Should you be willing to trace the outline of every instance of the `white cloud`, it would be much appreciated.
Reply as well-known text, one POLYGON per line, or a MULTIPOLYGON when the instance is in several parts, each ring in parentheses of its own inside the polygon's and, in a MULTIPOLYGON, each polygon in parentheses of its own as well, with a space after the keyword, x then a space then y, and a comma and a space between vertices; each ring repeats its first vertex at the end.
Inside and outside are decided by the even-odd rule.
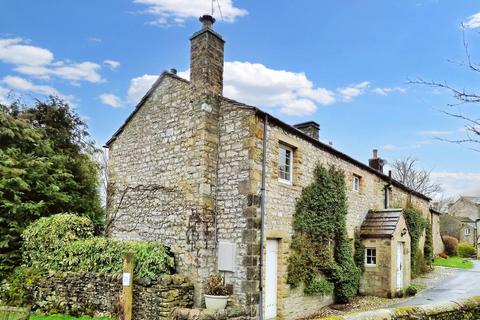
MULTIPOLYGON (((256 63, 234 61, 232 62, 225 62, 224 73, 224 96, 237 100, 244 103, 261 107, 278 108, 284 114, 298 116, 302 116, 311 114, 315 112, 317 108, 317 104, 324 105, 334 104, 335 100, 335 93, 325 88, 314 87, 313 83, 306 77, 305 73, 298 73, 282 70, 270 69, 262 64, 256 63)), ((189 79, 189 71, 178 72, 178 76, 189 79)))
POLYGON ((353 84, 347 87, 337 89, 338 92, 341 96, 344 101, 348 102, 352 101, 353 98, 358 96, 363 95, 370 85, 370 81, 365 81, 357 84, 353 84))
MULTIPOLYGON (((150 24, 158 25, 183 24, 188 18, 197 18, 205 14, 211 13, 211 8, 212 2, 204 0, 133 0, 134 3, 142 4, 147 6, 146 13, 150 14, 155 16, 155 20, 151 21, 150 24)), ((223 20, 227 22, 234 22, 237 17, 241 17, 247 15, 247 10, 235 7, 232 0, 218 0, 222 15, 218 9, 217 3, 215 0, 214 15, 217 19, 221 19, 223 16, 223 20)))
POLYGON ((51 86, 34 84, 30 81, 20 77, 8 75, 3 78, 0 82, 8 87, 13 90, 39 94, 47 96, 52 95, 56 96, 62 99, 68 103, 73 107, 75 107, 74 98, 72 95, 65 95, 60 92, 51 86))
POLYGON ((1 81, 9 87, 17 90, 35 93, 46 95, 53 95, 62 96, 57 90, 52 87, 44 85, 36 85, 29 81, 23 78, 15 76, 10 76, 10 75, 3 78, 1 81))
POLYGON ((0 88, 0 104, 7 104, 8 97, 7 96, 9 92, 9 90, 5 88, 1 87, 0 88))
POLYGON ((453 132, 449 131, 431 130, 425 130, 423 131, 418 131, 416 134, 420 136, 442 136, 449 135, 453 132))
POLYGON ((103 104, 111 106, 111 107, 116 108, 120 107, 122 104, 122 103, 121 99, 117 96, 113 94, 105 93, 106 94, 101 94, 99 97, 101 101, 103 104))
POLYGON ((90 43, 91 42, 101 43, 102 41, 102 39, 100 38, 94 37, 90 37, 87 39, 90 43))
POLYGON ((77 63, 66 61, 54 61, 54 55, 48 50, 43 48, 26 45, 26 40, 19 38, 13 38, 9 39, 0 39, 0 61, 6 63, 14 65, 14 70, 20 73, 43 79, 47 79, 51 76, 56 76, 64 79, 76 81, 86 81, 94 83, 98 83, 104 81, 98 72, 102 66, 93 62, 88 61, 77 63))
POLYGON ((12 38, 8 39, 0 39, 0 61, 11 64, 17 65, 34 66, 45 65, 51 63, 53 60, 53 53, 46 49, 41 48, 28 45, 25 44, 26 40, 19 38, 12 38))
POLYGON ((480 173, 456 172, 432 172, 431 175, 433 181, 437 183, 441 184, 443 190, 445 195, 451 197, 456 197, 461 195, 466 196, 480 196, 480 173))
POLYGON ((131 80, 129 89, 128 90, 127 99, 131 102, 138 103, 140 100, 147 92, 158 78, 158 76, 145 74, 145 75, 135 78, 131 80))
POLYGON ((469 17, 467 21, 463 23, 463 26, 468 29, 473 29, 480 28, 480 12, 477 13, 469 17))
POLYGON ((120 66, 120 62, 114 60, 106 59, 108 60, 104 60, 104 64, 108 65, 109 66, 111 70, 115 70, 116 69, 120 66))
POLYGON ((400 93, 404 93, 408 90, 406 88, 400 87, 394 87, 388 88, 390 87, 386 87, 384 88, 378 88, 372 89, 372 92, 377 94, 380 95, 386 96, 391 93, 396 92, 400 93))

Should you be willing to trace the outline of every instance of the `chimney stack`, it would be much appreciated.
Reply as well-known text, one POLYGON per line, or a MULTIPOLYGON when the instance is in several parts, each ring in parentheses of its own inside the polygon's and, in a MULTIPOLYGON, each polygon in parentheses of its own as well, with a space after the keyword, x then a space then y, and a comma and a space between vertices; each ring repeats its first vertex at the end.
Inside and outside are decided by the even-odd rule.
POLYGON ((202 24, 202 29, 191 36, 191 52, 190 79, 195 88, 204 94, 222 95, 223 89, 224 46, 225 42, 220 35, 213 30, 213 26, 215 19, 209 15, 204 15, 198 19, 202 24))
POLYGON ((301 131, 312 138, 316 140, 319 140, 320 125, 317 123, 313 121, 308 121, 310 122, 306 122, 294 125, 293 127, 301 131))
POLYGON ((383 167, 386 161, 378 157, 378 150, 373 148, 372 157, 373 158, 369 159, 369 166, 374 169, 382 173, 383 173, 383 167))

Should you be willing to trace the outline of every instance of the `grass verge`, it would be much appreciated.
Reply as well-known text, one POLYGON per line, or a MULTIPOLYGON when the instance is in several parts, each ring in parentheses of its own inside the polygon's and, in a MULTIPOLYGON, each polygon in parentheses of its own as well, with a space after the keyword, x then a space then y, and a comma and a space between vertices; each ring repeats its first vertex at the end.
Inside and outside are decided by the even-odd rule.
POLYGON ((467 259, 462 258, 458 257, 450 257, 446 259, 441 258, 437 259, 435 259, 433 264, 434 266, 438 266, 454 268, 469 269, 473 268, 473 262, 467 259))

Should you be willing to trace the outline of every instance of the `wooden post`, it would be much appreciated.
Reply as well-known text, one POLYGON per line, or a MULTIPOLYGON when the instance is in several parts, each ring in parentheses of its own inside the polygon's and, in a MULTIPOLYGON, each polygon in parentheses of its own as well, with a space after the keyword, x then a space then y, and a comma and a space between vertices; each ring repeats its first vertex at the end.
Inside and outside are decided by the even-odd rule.
POLYGON ((133 253, 129 252, 125 252, 123 259, 123 278, 122 276, 123 292, 122 298, 124 313, 124 320, 131 320, 132 318, 133 291, 133 272, 134 268, 133 253))

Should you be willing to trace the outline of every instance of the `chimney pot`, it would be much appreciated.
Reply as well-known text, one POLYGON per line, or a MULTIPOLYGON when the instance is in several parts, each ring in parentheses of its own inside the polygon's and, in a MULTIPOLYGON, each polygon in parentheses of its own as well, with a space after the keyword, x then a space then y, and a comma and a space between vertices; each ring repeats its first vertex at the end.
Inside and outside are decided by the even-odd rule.
POLYGON ((201 22, 202 22, 203 28, 211 28, 215 22, 216 21, 214 17, 210 15, 204 15, 199 18, 200 23, 201 22))
POLYGON ((373 158, 369 159, 369 166, 374 169, 382 173, 383 173, 383 169, 385 162, 386 161, 378 157, 378 150, 373 148, 372 157, 373 158))
POLYGON ((177 74, 177 69, 173 68, 171 70, 170 68, 170 73, 171 73, 175 75, 177 74))

